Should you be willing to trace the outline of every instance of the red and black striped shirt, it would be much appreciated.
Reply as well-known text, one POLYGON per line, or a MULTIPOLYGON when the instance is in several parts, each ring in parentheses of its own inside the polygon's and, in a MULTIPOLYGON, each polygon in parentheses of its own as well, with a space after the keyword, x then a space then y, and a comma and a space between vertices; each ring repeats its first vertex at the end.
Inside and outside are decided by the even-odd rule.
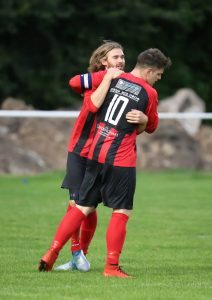
POLYGON ((145 131, 151 133, 157 128, 158 122, 158 118, 157 109, 158 99, 156 90, 142 79, 136 77, 129 73, 124 73, 112 81, 109 91, 103 104, 95 116, 97 109, 93 104, 90 98, 91 95, 101 82, 106 72, 107 71, 102 71, 94 73, 75 76, 70 81, 70 86, 78 92, 82 92, 83 88, 91 88, 93 89, 85 93, 84 102, 79 116, 76 123, 70 140, 69 151, 73 151, 89 158, 89 159, 96 160, 101 163, 108 163, 117 166, 134 167, 136 164, 136 125, 127 122, 126 117, 126 113, 132 109, 137 109, 143 111, 148 117, 148 122, 145 131), (85 82, 83 84, 83 78, 85 78, 85 82))
POLYGON ((136 77, 129 73, 124 73, 112 81, 107 95, 103 104, 97 113, 97 123, 93 141, 89 152, 88 159, 95 160, 101 163, 107 163, 115 166, 130 167, 136 167, 136 125, 128 122, 127 123, 126 114, 133 109, 139 110, 145 113, 149 119, 147 126, 147 131, 152 132, 156 129, 158 122, 157 105, 158 101, 157 92, 147 83, 142 79, 136 77))
POLYGON ((69 84, 72 89, 78 93, 84 93, 84 98, 80 113, 75 123, 70 137, 68 149, 69 152, 73 152, 79 154, 80 156, 87 157, 89 152, 93 137, 96 126, 96 115, 97 109, 90 100, 90 96, 95 90, 101 82, 106 72, 107 71, 103 71, 96 73, 91 73, 74 76, 74 77, 70 79, 69 84))

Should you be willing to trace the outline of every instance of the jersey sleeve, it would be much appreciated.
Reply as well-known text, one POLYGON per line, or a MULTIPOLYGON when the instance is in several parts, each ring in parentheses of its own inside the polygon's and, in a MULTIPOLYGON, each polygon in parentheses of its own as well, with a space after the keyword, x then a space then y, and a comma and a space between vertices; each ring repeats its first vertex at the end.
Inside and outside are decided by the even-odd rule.
POLYGON ((145 132, 150 133, 154 132, 157 128, 158 124, 158 114, 157 110, 158 102, 158 98, 157 91, 154 89, 152 89, 150 93, 149 91, 149 99, 147 107, 145 113, 148 117, 148 120, 147 125, 145 131, 145 132))
POLYGON ((74 91, 81 94, 85 92, 87 90, 91 90, 96 87, 96 89, 101 82, 106 72, 107 71, 98 71, 100 72, 82 74, 72 77, 69 81, 69 85, 72 89, 74 91))
POLYGON ((82 93, 86 90, 88 90, 92 89, 92 75, 91 73, 87 73, 85 74, 77 75, 73 77, 69 80, 69 85, 72 89, 74 91, 77 93, 82 93))
POLYGON ((90 90, 85 90, 84 95, 84 102, 88 110, 93 113, 97 112, 99 109, 99 108, 95 106, 91 99, 91 97, 92 93, 96 90, 102 81, 106 73, 106 71, 99 71, 101 72, 92 73, 92 83, 93 81, 92 89, 90 90))
POLYGON ((91 96, 94 91, 94 89, 90 90, 86 90, 84 94, 84 102, 87 108, 87 110, 93 113, 96 113, 97 112, 99 108, 96 107, 93 103, 91 99, 91 96))

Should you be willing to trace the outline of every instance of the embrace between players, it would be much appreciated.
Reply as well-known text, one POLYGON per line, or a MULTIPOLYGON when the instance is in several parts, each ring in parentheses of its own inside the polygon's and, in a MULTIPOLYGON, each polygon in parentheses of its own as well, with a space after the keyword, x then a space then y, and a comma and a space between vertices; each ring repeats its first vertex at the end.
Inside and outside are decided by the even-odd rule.
POLYGON ((72 256, 69 262, 54 269, 58 270, 73 270, 87 271, 91 268, 86 255, 97 225, 97 218, 96 209, 99 203, 102 203, 113 210, 106 234, 107 256, 103 276, 128 278, 132 277, 122 270, 119 265, 119 259, 124 243, 126 235, 126 226, 133 207, 133 200, 136 182, 136 136, 144 131, 151 133, 155 131, 158 125, 158 115, 157 111, 158 99, 157 93, 153 86, 156 81, 160 80, 165 69, 171 65, 171 60, 167 57, 157 48, 150 48, 140 53, 134 68, 130 73, 123 72, 125 61, 122 45, 112 41, 106 41, 94 51, 90 59, 89 73, 73 77, 69 82, 72 89, 79 93, 84 93, 82 108, 73 128, 68 148, 67 171, 61 187, 69 189, 70 199, 67 211, 57 230, 50 248, 41 259, 38 267, 39 271, 51 271, 61 249, 70 238, 72 243, 71 250, 72 256))

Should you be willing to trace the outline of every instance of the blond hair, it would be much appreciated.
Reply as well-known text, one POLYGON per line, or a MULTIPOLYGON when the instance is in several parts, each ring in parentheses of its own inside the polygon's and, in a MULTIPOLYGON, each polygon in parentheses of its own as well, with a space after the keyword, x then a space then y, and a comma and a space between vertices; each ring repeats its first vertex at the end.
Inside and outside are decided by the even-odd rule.
POLYGON ((111 50, 119 48, 119 49, 123 50, 123 47, 118 43, 114 41, 108 40, 104 40, 102 45, 100 46, 95 50, 94 51, 91 56, 89 62, 88 72, 95 72, 106 69, 104 68, 106 67, 102 65, 102 61, 104 58, 105 60, 107 55, 111 50))

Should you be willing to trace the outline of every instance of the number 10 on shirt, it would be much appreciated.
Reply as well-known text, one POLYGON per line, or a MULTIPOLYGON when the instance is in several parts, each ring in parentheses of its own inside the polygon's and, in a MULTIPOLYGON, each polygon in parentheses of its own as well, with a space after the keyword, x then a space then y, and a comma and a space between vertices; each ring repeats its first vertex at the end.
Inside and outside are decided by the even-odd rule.
POLYGON ((127 105, 129 101, 130 100, 126 97, 115 94, 107 110, 105 117, 105 121, 113 125, 117 125, 127 105), (115 113, 118 107, 119 106, 119 111, 115 118, 114 120, 113 118, 115 113), (121 104, 121 108, 119 105, 119 104, 121 104))

